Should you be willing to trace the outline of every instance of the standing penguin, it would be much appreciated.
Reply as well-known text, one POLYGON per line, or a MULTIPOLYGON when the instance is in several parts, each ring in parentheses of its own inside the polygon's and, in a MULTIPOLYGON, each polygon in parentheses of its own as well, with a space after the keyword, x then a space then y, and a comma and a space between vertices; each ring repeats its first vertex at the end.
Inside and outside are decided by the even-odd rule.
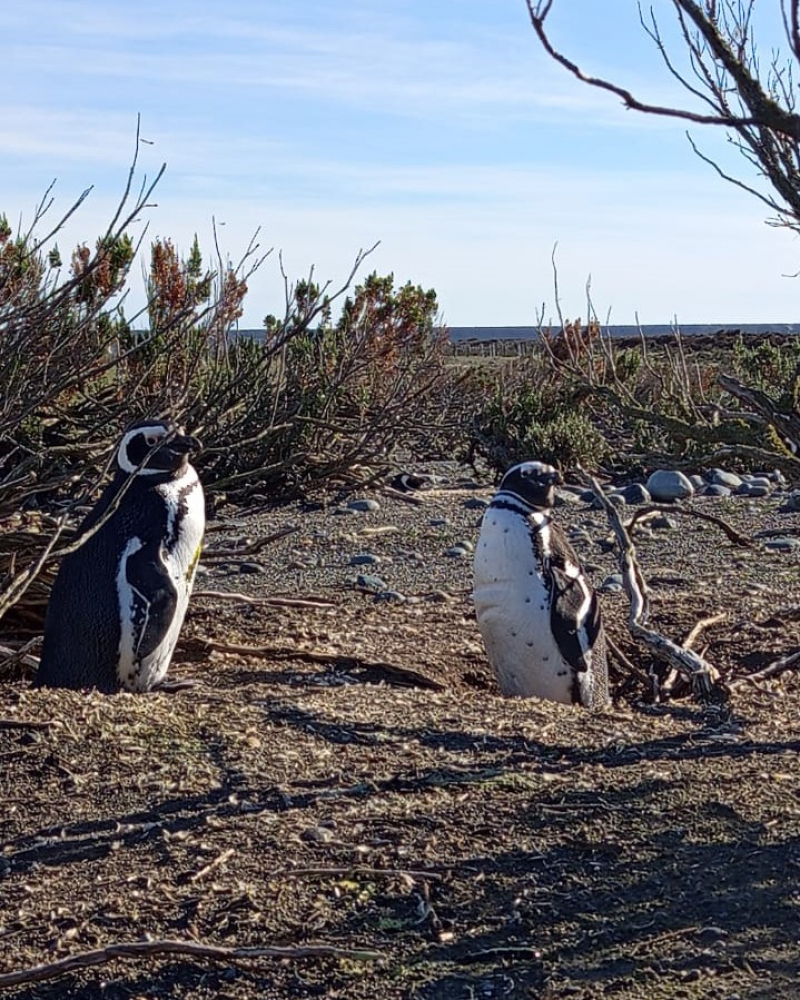
POLYGON ((605 643, 598 600, 576 555, 560 527, 553 520, 554 487, 561 479, 555 467, 531 460, 509 468, 484 516, 474 559, 474 600, 477 619, 489 660, 504 695, 537 697, 596 709, 608 703, 608 678, 605 643))
POLYGON ((187 456, 200 446, 196 440, 156 419, 135 424, 122 437, 116 454, 116 475, 78 530, 79 538, 104 521, 76 550, 64 556, 53 586, 46 617, 43 647, 36 682, 37 686, 98 689, 103 692, 146 692, 164 682, 184 618, 200 554, 205 525, 204 497, 199 479, 187 456))

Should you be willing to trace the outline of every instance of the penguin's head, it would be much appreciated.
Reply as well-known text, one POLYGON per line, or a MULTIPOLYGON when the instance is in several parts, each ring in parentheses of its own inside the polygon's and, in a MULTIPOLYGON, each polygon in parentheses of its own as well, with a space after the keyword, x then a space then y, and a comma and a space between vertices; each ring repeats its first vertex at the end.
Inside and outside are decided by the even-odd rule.
POLYGON ((536 509, 551 509, 554 503, 554 486, 562 481, 559 471, 548 464, 537 461, 528 461, 516 465, 509 469, 502 478, 499 489, 503 492, 512 494, 529 507, 536 509))
POLYGON ((201 445, 196 439, 186 434, 183 428, 171 426, 159 420, 144 420, 131 425, 123 435, 117 450, 117 463, 119 470, 128 475, 168 477, 179 476, 188 465, 189 454, 200 449, 201 445))

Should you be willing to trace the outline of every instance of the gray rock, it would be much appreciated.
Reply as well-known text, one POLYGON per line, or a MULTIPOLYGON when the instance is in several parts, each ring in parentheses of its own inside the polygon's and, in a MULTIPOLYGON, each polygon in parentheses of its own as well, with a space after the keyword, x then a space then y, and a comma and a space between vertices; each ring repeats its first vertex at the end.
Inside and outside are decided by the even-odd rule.
POLYGON ((485 510, 490 505, 490 501, 491 500, 479 497, 471 497, 465 500, 463 505, 466 509, 485 510))
POLYGON ((567 489, 556 489, 554 496, 554 507, 574 506, 581 504, 580 496, 576 493, 567 489))
POLYGON ((759 480, 754 478, 749 481, 743 482, 736 491, 736 495, 756 498, 768 496, 772 492, 771 484, 767 481, 759 480))
POLYGON ((380 577, 374 574, 359 574, 356 579, 355 584, 357 588, 371 591, 380 592, 389 589, 385 581, 380 577))
POLYGON ((716 483, 711 483, 702 490, 702 496, 721 497, 727 497, 731 496, 731 489, 724 485, 716 483))
POLYGON ((444 555, 449 558, 464 558, 470 554, 470 550, 459 544, 450 547, 445 550, 444 555))
POLYGON ((610 496, 618 495, 623 497, 627 504, 643 504, 650 503, 652 498, 646 487, 642 484, 637 483, 633 483, 624 487, 618 488, 612 491, 610 496))
POLYGON ((729 472, 721 469, 716 468, 711 470, 707 478, 708 484, 725 487, 730 491, 738 489, 742 483, 742 478, 734 473, 729 472))
POLYGON ((705 481, 702 476, 697 474, 693 474, 688 477, 695 491, 702 489, 705 485, 705 481))
POLYGON ((405 603, 407 599, 405 595, 395 590, 384 590, 376 593, 374 599, 377 602, 401 603, 405 603))
POLYGON ((446 517, 437 517, 429 520, 428 524, 432 527, 445 527, 450 523, 446 517))
POLYGON ((663 515, 654 518, 648 523, 653 530, 672 530, 677 529, 678 525, 674 518, 672 518, 667 515, 663 515))
POLYGON ((380 557, 369 553, 362 553, 351 556, 348 565, 353 566, 380 565, 381 561, 382 561, 380 557))
POLYGON ((676 470, 658 469, 651 474, 647 482, 646 487, 653 499, 659 502, 663 502, 689 498, 694 495, 694 487, 688 478, 681 472, 676 470))
POLYGON ((793 537, 776 537, 767 540, 764 544, 766 548, 777 551, 788 552, 800 549, 800 539, 793 537))
POLYGON ((364 498, 362 499, 354 499, 348 502, 346 506, 348 510, 359 512, 375 512, 381 509, 378 501, 370 498, 364 498))
MULTIPOLYGON (((615 508, 619 509, 625 506, 627 502, 624 494, 620 491, 613 491, 605 495, 605 499, 609 501, 615 508)), ((593 494, 592 509, 603 509, 603 505, 598 497, 593 494)))
POLYGON ((599 591, 606 593, 619 592, 624 589, 623 578, 621 574, 615 573, 616 574, 611 574, 604 579, 599 586, 599 591))
POLYGON ((312 826, 303 830, 300 836, 302 840, 317 843, 331 843, 334 839, 334 832, 327 827, 321 826, 312 826))
POLYGON ((779 509, 780 512, 795 512, 800 511, 800 490, 792 490, 786 499, 779 509))

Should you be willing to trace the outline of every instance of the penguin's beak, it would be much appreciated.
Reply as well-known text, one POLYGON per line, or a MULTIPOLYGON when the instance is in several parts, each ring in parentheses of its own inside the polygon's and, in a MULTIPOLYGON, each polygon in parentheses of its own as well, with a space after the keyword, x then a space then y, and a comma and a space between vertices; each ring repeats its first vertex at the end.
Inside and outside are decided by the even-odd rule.
POLYGON ((169 439, 166 447, 178 454, 188 454, 199 451, 203 448, 199 440, 190 435, 180 433, 169 439))
POLYGON ((555 470, 553 472, 548 474, 544 479, 544 482, 548 485, 560 485, 563 481, 562 477, 559 471, 555 470))

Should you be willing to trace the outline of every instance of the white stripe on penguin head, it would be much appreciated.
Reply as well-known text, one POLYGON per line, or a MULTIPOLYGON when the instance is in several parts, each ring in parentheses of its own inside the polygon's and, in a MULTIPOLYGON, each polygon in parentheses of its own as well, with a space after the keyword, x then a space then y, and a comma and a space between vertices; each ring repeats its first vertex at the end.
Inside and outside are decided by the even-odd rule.
POLYGON ((148 475, 159 475, 163 470, 141 467, 137 464, 132 463, 127 454, 128 445, 137 435, 144 434, 146 441, 149 436, 154 439, 150 447, 154 447, 167 436, 168 431, 163 424, 154 424, 135 428, 127 432, 123 437, 120 443, 117 454, 117 464, 122 471, 129 474, 148 475))

